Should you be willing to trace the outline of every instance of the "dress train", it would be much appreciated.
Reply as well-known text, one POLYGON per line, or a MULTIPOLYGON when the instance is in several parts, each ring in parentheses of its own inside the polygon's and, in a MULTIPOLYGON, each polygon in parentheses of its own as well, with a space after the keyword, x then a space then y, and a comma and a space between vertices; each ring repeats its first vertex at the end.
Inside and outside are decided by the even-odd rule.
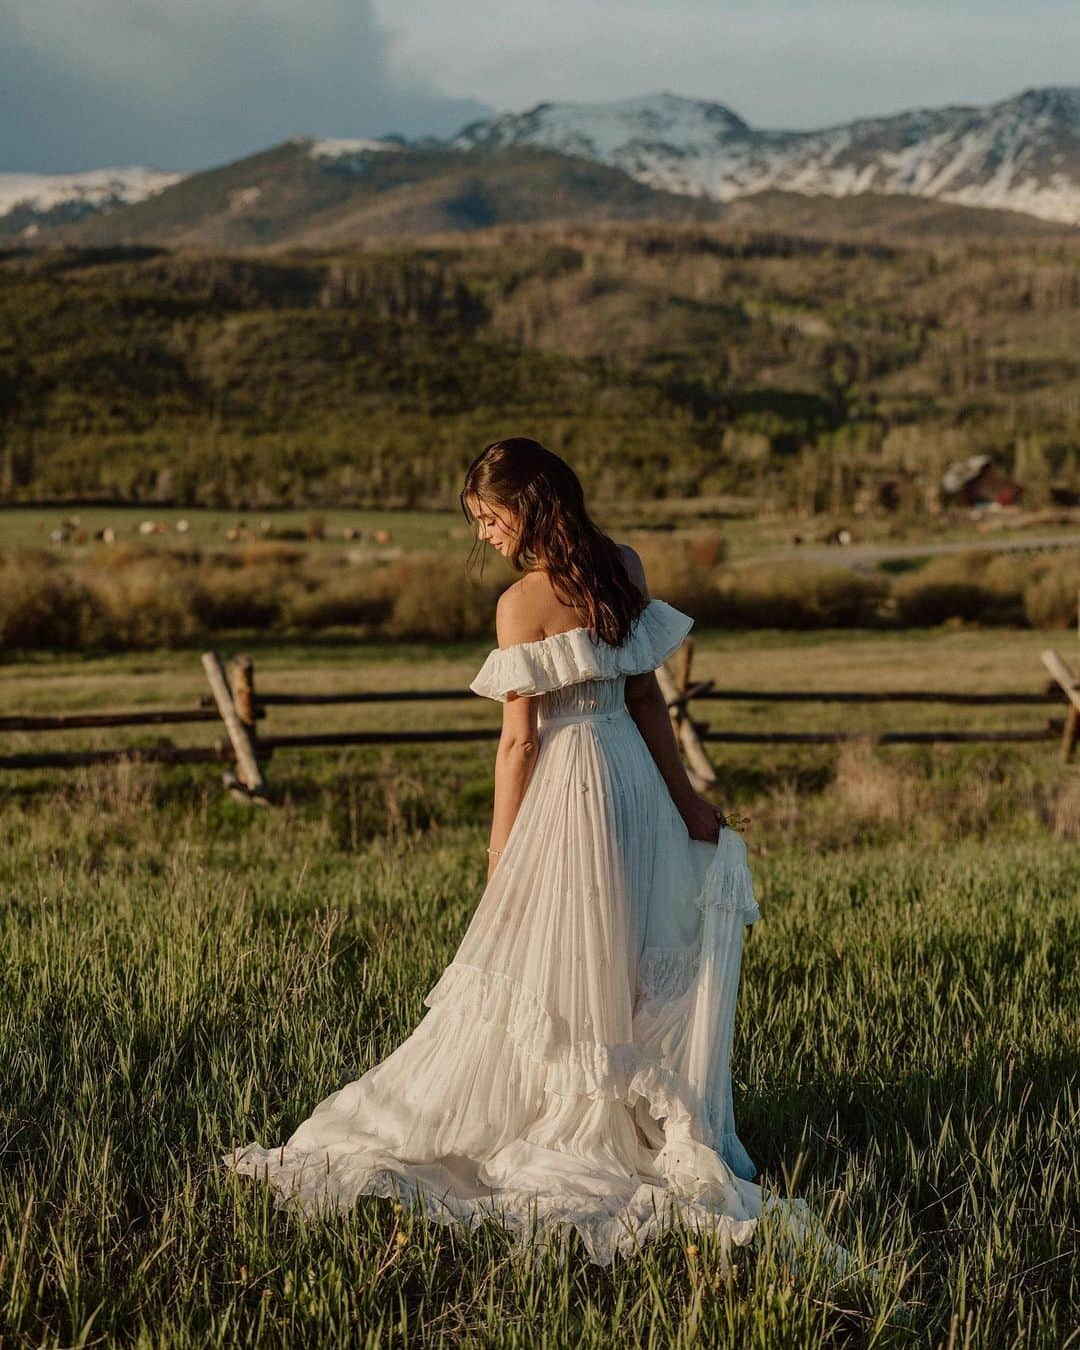
POLYGON ((770 1219, 793 1260, 807 1242, 820 1243, 835 1274, 849 1269, 849 1254, 829 1240, 805 1203, 763 1192, 735 1126, 729 1068, 745 928, 760 918, 742 838, 725 826, 716 845, 691 840, 623 699, 626 676, 654 669, 680 645, 693 620, 654 598, 621 648, 597 642, 585 628, 491 652, 471 687, 487 697, 538 696, 540 751, 507 843, 454 957, 424 1000, 428 1010, 412 1034, 383 1061, 322 1100, 282 1146, 267 1149, 255 1142, 220 1157, 226 1167, 269 1183, 279 1206, 307 1214, 351 1208, 362 1194, 395 1197, 435 1222, 471 1227, 494 1217, 522 1244, 542 1242, 563 1224, 578 1230, 590 1259, 601 1266, 630 1253, 678 1222, 719 1234, 722 1265, 770 1219))

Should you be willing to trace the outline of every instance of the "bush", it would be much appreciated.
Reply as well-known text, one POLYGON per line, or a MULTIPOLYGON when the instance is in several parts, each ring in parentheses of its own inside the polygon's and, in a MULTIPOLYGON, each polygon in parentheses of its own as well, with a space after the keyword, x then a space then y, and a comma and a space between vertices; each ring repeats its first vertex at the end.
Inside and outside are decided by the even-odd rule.
POLYGON ((895 593, 898 619, 904 626, 934 626, 955 618, 973 620, 984 617, 988 604, 988 595, 984 588, 973 583, 922 581, 917 574, 898 583, 895 593))
POLYGON ((712 604, 706 601, 705 609, 711 621, 734 627, 770 627, 800 629, 820 627, 848 627, 875 623, 889 590, 888 581, 882 577, 861 575, 841 568, 824 569, 798 564, 747 567, 726 573, 719 579, 712 604))
POLYGON ((287 586, 286 576, 278 569, 254 566, 238 568, 217 567, 201 569, 191 589, 190 604, 198 625, 205 630, 213 630, 270 626, 279 622, 282 616, 287 586))
POLYGON ((443 555, 431 555, 395 564, 387 570, 387 581, 393 598, 391 615, 385 626, 388 636, 444 640, 476 637, 493 631, 495 607, 498 594, 505 586, 505 580, 475 579, 455 569, 447 570, 443 555))
POLYGON ((257 566, 273 566, 286 567, 298 565, 304 561, 307 556, 306 550, 293 544, 274 541, 257 540, 246 542, 239 547, 234 556, 236 563, 244 567, 257 566))
POLYGON ((837 758, 833 792, 854 824, 910 826, 915 817, 919 799, 920 785, 908 768, 894 760, 882 758, 869 739, 859 739, 841 743, 837 758))
MULTIPOLYGON (((216 631, 291 626, 307 631, 356 626, 390 637, 447 641, 493 634, 496 600, 509 579, 501 568, 493 578, 447 566, 444 554, 416 555, 380 566, 346 567, 340 562, 297 558, 295 550, 260 544, 247 551, 213 557, 148 550, 137 545, 95 552, 86 563, 63 562, 44 552, 21 551, 0 560, 0 641, 7 650, 152 647, 188 643, 216 631)), ((970 554, 938 559, 893 583, 891 615, 889 578, 797 563, 720 568, 711 561, 723 555, 719 535, 649 541, 640 546, 651 593, 692 615, 701 626, 802 629, 871 626, 887 622, 923 626, 956 619, 1064 628, 1074 623, 1080 580, 1080 552, 1032 557, 970 554)))
POLYGON ((95 611, 93 624, 84 623, 82 640, 85 645, 124 649, 134 649, 179 645, 191 640, 199 632, 200 624, 193 602, 192 588, 182 569, 153 560, 136 563, 121 570, 88 570, 83 579, 93 599, 95 611))
POLYGON ((681 541, 660 539, 651 537, 636 546, 643 565, 650 594, 699 618, 702 597, 709 588, 711 571, 708 567, 694 561, 681 541))
POLYGON ((916 572, 906 575, 897 582, 894 592, 898 619, 903 625, 932 626, 955 618, 991 624, 1022 624, 1024 620, 1023 592, 1027 563, 1020 557, 969 553, 933 559, 916 572))
POLYGON ((285 616, 286 622, 312 631, 335 626, 367 625, 378 628, 385 624, 393 611, 394 597, 384 568, 376 572, 366 569, 345 575, 335 575, 325 579, 311 579, 307 587, 293 591, 289 598, 285 616))
POLYGON ((1039 560, 1041 565, 1024 590, 1023 605, 1027 621, 1035 628, 1069 628, 1077 619, 1078 594, 1080 596, 1080 553, 1069 553, 1039 560))
POLYGON ((0 646, 8 650, 67 649, 82 646, 87 618, 92 617, 94 606, 91 596, 68 572, 47 555, 27 552, 8 558, 0 567, 0 646))
POLYGON ((709 568, 715 567, 727 560, 728 555, 727 542, 722 532, 715 530, 696 531, 685 539, 684 549, 687 560, 696 567, 709 568))

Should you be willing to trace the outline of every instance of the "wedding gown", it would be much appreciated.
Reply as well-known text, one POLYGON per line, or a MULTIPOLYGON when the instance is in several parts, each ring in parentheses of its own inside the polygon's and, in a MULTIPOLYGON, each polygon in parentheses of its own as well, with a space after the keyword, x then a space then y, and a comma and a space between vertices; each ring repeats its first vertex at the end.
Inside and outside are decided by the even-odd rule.
POLYGON ((255 1143, 222 1156, 225 1166, 269 1182, 278 1205, 313 1214, 324 1206, 348 1209, 361 1194, 395 1196, 432 1220, 470 1227, 493 1215, 522 1243, 541 1241, 560 1223, 576 1228, 592 1261, 604 1266, 681 1219, 719 1232, 722 1258, 752 1239, 763 1212, 780 1209, 803 1237, 810 1221, 805 1202, 764 1195, 733 1123, 730 1056, 744 928, 759 918, 742 838, 725 826, 716 845, 692 840, 623 698, 626 677, 653 670, 680 646, 694 620, 660 599, 651 600, 617 649, 579 628, 490 652, 470 688, 500 702, 512 694, 538 697, 539 752, 511 831, 456 954, 424 1000, 428 1011, 410 1036, 378 1065, 325 1098, 282 1146, 266 1149, 255 1143))

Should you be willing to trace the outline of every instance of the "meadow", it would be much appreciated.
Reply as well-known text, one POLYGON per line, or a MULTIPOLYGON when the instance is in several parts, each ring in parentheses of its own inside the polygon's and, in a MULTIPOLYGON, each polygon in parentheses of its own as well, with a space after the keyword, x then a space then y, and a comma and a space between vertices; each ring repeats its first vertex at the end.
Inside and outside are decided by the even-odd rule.
MULTIPOLYGON (((318 1100, 386 1055, 413 1028, 483 889, 492 745, 279 753, 270 763, 276 805, 256 811, 224 796, 216 768, 164 769, 135 764, 58 775, 6 774, 0 784, 0 1097, 5 1107, 0 1177, 0 1340, 9 1345, 611 1345, 1060 1347, 1078 1339, 1080 1046, 1080 779, 1058 763, 1053 745, 880 748, 859 741, 842 748, 715 749, 723 802, 740 807, 764 920, 748 934, 734 1060, 738 1128, 770 1187, 807 1198, 863 1272, 838 1284, 814 1263, 792 1275, 769 1237, 737 1253, 728 1279, 710 1239, 678 1231, 606 1273, 588 1265, 575 1237, 526 1258, 492 1225, 467 1235, 425 1225, 375 1198, 346 1215, 302 1222, 276 1211, 265 1192, 217 1168, 217 1155, 237 1142, 281 1143, 318 1100)), ((886 668, 901 687, 1039 688, 1039 631, 735 633, 701 629, 694 671, 740 685, 872 687, 886 668)), ((203 683, 193 652, 165 651, 89 657, 45 652, 0 666, 4 704, 27 711, 193 700, 203 683)), ((265 643, 256 653, 262 687, 320 689, 466 685, 488 642, 265 643)), ((733 725, 879 726, 897 710, 710 706, 709 718, 733 725)), ((380 723, 497 725, 497 709, 477 700, 434 710, 380 709, 380 723)), ((964 712, 989 724, 1043 719, 1042 708, 964 712)), ((911 707, 905 725, 941 724, 948 712, 911 707)), ((371 710, 337 709, 334 725, 362 725, 371 710)), ((300 714, 274 709, 275 730, 300 714)))
MULTIPOLYGON (((380 1199, 318 1222, 295 1220, 217 1161, 235 1142, 282 1143, 319 1100, 387 1055, 411 1031, 483 892, 494 744, 277 752, 265 810, 229 798, 217 767, 120 766, 0 775, 0 1346, 397 1345, 1047 1348, 1080 1346, 1080 770, 1060 764, 1054 743, 880 747, 863 738, 838 746, 714 746, 719 803, 740 813, 764 918, 748 935, 733 1066, 739 1131, 769 1188, 805 1197, 857 1263, 840 1283, 815 1262, 788 1268, 767 1225, 725 1275, 713 1240, 677 1230, 609 1272, 589 1266, 576 1237, 524 1256, 491 1224, 467 1235, 425 1225, 380 1199)), ((654 594, 696 616, 694 676, 745 689, 1043 689, 1042 648, 1073 660, 1080 552, 814 559, 842 526, 856 545, 983 544, 988 524, 940 500, 941 471, 960 457, 985 452, 1020 483, 1040 535, 1075 529, 1080 437, 1077 248, 1068 239, 838 239, 659 224, 514 230, 255 257, 145 248, 4 252, 0 273, 0 702, 13 714, 189 707, 207 690, 197 653, 252 651, 263 692, 466 688, 493 642, 494 599, 512 575, 498 558, 467 579, 468 528, 455 506, 463 467, 496 435, 534 434, 576 465, 602 527, 640 548, 654 594)), ((776 704, 697 704, 694 715, 734 731, 1044 727, 1052 708, 776 704)), ((271 710, 269 732, 498 726, 495 706, 466 696, 460 704, 271 710)), ((202 725, 3 736, 1 749, 207 744, 221 729, 202 725)))

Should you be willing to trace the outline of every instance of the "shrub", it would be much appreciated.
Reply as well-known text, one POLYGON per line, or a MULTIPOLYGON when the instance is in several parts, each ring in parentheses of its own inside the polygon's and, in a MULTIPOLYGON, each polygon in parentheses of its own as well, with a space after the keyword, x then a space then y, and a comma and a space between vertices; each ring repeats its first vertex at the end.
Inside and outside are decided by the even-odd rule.
POLYGON ((954 618, 974 620, 983 616, 987 606, 987 593, 982 587, 972 583, 924 582, 917 576, 901 579, 895 590, 898 618, 903 625, 918 626, 935 626, 954 618))
POLYGON ((273 566, 288 567, 302 563, 307 556, 307 551, 301 547, 283 542, 257 540, 246 542, 239 547, 234 555, 239 564, 245 567, 256 566, 273 566))
POLYGON ((442 555, 431 555, 394 564, 388 571, 387 581, 393 598, 392 610, 385 629, 390 636, 447 640, 480 636, 493 630, 496 597, 505 585, 505 581, 477 580, 456 569, 447 570, 442 555))
POLYGON ((841 743, 837 759, 834 792, 842 805, 855 822, 878 825, 890 824, 905 827, 913 822, 919 795, 919 784, 910 771, 894 761, 884 761, 868 739, 859 738, 841 743))
POLYGON ((203 629, 212 630, 271 626, 281 620, 288 583, 280 570, 268 567, 243 567, 239 569, 215 567, 201 569, 191 592, 190 603, 197 622, 203 629))
POLYGON ((95 602, 95 626, 84 625, 83 639, 87 645, 138 649, 182 644, 192 639, 199 630, 200 624, 193 602, 192 588, 182 569, 153 559, 118 570, 87 570, 83 579, 95 602))
POLYGON ((384 569, 375 572, 365 569, 351 574, 312 579, 308 587, 294 590, 289 596, 285 613, 286 621, 302 628, 316 630, 334 626, 363 625, 382 627, 389 618, 394 608, 394 596, 384 569))
POLYGON ((1077 620, 1078 595, 1080 595, 1080 553, 1070 553, 1040 560, 1040 565, 1025 588, 1023 596, 1024 612, 1029 623, 1035 628, 1068 628, 1077 620))
POLYGON ((724 562, 727 557, 727 542, 722 532, 715 530, 704 530, 693 533, 685 539, 684 548, 686 558, 691 565, 701 568, 713 568, 724 562))
POLYGON ((48 555, 28 553, 11 556, 0 565, 0 645, 9 650, 64 649, 78 647, 83 642, 85 621, 93 608, 91 597, 66 569, 59 566, 48 555))
POLYGON ((877 576, 865 576, 840 568, 823 569, 799 564, 748 567, 728 572, 719 579, 714 602, 705 606, 711 620, 734 627, 769 627, 786 628, 845 627, 874 623, 889 589, 887 580, 877 576))
POLYGON ((709 569, 693 561, 681 541, 660 539, 651 537, 636 546, 642 561, 650 594, 700 618, 700 600, 709 587, 709 569))
POLYGON ((1023 590, 1026 564, 1022 558, 1006 556, 996 558, 980 553, 969 553, 935 558, 916 572, 906 575, 897 582, 894 593, 900 623, 918 626, 933 626, 955 618, 990 624, 1015 624, 1024 622, 1023 590))

